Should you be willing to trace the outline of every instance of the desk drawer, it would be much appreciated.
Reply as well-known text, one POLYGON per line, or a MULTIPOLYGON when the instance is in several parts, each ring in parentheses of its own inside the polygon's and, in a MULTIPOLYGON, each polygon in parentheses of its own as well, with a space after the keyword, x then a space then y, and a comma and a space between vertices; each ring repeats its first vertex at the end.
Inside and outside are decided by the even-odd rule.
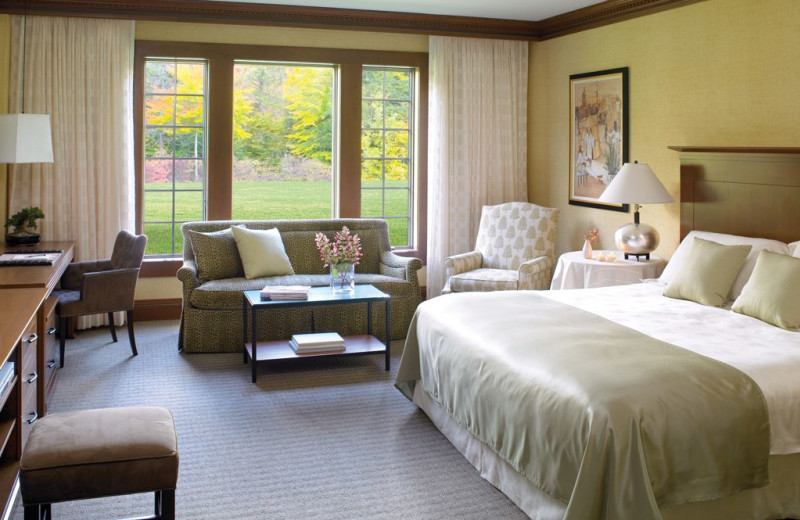
POLYGON ((38 410, 41 416, 47 415, 47 405, 53 393, 58 373, 58 346, 57 333, 58 317, 55 312, 58 296, 51 296, 46 301, 41 310, 43 316, 40 331, 41 336, 38 350, 37 369, 40 376, 38 387, 38 410))
POLYGON ((34 424, 38 419, 37 402, 37 387, 35 379, 32 383, 27 382, 32 378, 28 377, 22 380, 22 386, 23 404, 21 410, 21 415, 20 420, 21 426, 20 430, 21 434, 21 445, 23 450, 29 434, 34 424))

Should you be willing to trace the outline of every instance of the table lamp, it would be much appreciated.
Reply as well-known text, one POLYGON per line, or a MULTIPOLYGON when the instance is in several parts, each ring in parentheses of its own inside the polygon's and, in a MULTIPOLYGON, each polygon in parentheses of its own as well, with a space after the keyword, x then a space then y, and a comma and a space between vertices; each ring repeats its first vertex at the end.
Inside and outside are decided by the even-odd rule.
POLYGON ((50 116, 39 114, 5 114, 0 116, 0 163, 21 164, 19 163, 53 162, 53 154, 50 123, 50 116))
POLYGON ((599 198, 601 202, 611 203, 634 204, 634 223, 626 224, 617 229, 614 236, 616 247, 623 252, 626 259, 633 255, 638 261, 642 256, 649 260, 651 252, 659 245, 659 235, 655 228, 649 225, 640 223, 639 209, 641 204, 662 203, 673 202, 673 199, 648 165, 637 161, 633 163, 625 163, 599 198))

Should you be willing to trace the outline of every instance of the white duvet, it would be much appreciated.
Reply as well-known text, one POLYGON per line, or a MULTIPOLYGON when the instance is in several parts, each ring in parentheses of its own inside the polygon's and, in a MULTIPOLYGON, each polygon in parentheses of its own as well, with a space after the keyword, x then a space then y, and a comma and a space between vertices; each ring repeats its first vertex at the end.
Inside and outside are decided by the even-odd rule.
POLYGON ((767 402, 771 431, 771 454, 781 454, 800 453, 800 332, 787 331, 753 318, 735 313, 727 309, 703 306, 696 303, 662 296, 664 285, 655 282, 605 288, 540 292, 543 296, 596 314, 658 339, 731 365, 749 376, 759 385, 767 402))

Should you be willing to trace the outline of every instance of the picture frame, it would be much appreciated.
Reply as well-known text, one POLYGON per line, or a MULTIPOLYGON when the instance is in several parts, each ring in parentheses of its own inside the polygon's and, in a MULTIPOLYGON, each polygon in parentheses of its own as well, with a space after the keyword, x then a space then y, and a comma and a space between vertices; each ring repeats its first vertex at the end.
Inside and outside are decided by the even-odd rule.
POLYGON ((570 147, 569 204, 623 212, 629 212, 629 204, 604 203, 597 200, 628 158, 628 68, 624 67, 574 75, 569 76, 570 102, 570 147))

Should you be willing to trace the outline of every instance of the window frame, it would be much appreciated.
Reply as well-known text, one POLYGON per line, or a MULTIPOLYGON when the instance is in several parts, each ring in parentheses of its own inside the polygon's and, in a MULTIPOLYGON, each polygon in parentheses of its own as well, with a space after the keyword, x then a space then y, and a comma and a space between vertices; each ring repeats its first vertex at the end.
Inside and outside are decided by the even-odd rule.
MULTIPOLYGON (((229 220, 232 214, 233 118, 233 70, 236 61, 270 61, 306 63, 332 63, 338 66, 339 118, 337 175, 334 184, 335 207, 339 218, 359 218, 361 205, 361 91, 362 70, 365 65, 412 67, 416 68, 415 140, 413 154, 415 158, 413 236, 411 248, 394 250, 397 254, 426 260, 427 217, 428 53, 408 52, 204 43, 136 40, 134 63, 134 136, 136 204, 136 231, 141 234, 143 215, 143 169, 144 63, 146 57, 206 59, 208 63, 207 166, 206 189, 209 195, 206 205, 206 220, 229 220), (231 99, 228 104, 219 100, 231 99)), ((172 276, 182 264, 182 254, 171 258, 145 258, 141 276, 172 276)))

